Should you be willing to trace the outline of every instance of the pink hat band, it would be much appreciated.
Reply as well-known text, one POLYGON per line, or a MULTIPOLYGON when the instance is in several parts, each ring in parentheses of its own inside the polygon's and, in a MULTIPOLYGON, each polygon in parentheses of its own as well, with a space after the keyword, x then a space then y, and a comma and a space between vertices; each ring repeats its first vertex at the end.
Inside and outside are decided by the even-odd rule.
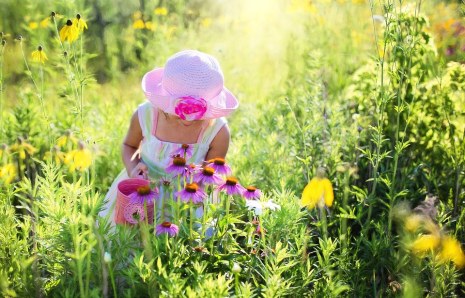
POLYGON ((169 58, 164 68, 157 68, 145 74, 142 80, 142 88, 147 99, 155 106, 170 114, 175 114, 186 120, 193 120, 219 118, 228 115, 238 108, 238 102, 234 95, 224 86, 223 74, 220 68, 218 61, 213 57, 207 54, 192 50, 186 50, 178 53, 169 58))

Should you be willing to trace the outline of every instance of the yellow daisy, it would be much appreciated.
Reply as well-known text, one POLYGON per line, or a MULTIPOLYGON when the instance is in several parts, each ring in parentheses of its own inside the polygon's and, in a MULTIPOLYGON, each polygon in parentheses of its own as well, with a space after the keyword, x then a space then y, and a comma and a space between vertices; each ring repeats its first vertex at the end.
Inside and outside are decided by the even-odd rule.
POLYGON ((1 167, 0 168, 0 181, 4 181, 2 182, 7 185, 9 184, 15 179, 16 175, 16 168, 12 162, 1 167))
POLYGON ((168 12, 167 8, 163 7, 159 7, 154 10, 155 15, 165 16, 169 13, 168 12))
POLYGON ((67 130, 64 135, 60 136, 57 140, 57 146, 62 148, 63 147, 67 146, 69 144, 76 144, 78 143, 78 139, 75 137, 74 136, 72 131, 71 130, 67 130))
POLYGON ((452 261, 457 267, 461 268, 465 267, 465 255, 462 249, 460 242, 453 238, 449 236, 445 236, 441 242, 441 247, 439 253, 437 254, 437 258, 440 263, 444 263, 450 261, 452 261))
POLYGON ((40 62, 44 64, 46 60, 48 60, 46 53, 43 50, 42 46, 38 46, 37 50, 32 52, 31 57, 32 55, 32 60, 36 62, 40 62))
POLYGON ((427 252, 432 251, 440 244, 440 236, 436 234, 429 234, 425 235, 422 235, 417 238, 411 245, 411 250, 415 253, 419 255, 421 257, 423 257, 427 252))
POLYGON ((33 30, 38 28, 38 26, 39 26, 37 22, 33 21, 31 21, 30 23, 29 21, 28 27, 33 30))
POLYGON ((37 149, 32 146, 31 144, 27 143, 24 139, 20 138, 19 137, 19 142, 15 144, 13 144, 10 148, 11 151, 18 154, 20 159, 22 160, 26 159, 26 154, 31 155, 33 155, 36 151, 37 153, 37 149))
POLYGON ((157 29, 157 24, 150 21, 147 21, 145 24, 145 28, 149 30, 154 31, 157 29))
POLYGON ((423 218, 423 216, 418 214, 410 214, 406 219, 404 223, 404 227, 407 231, 411 232, 415 232, 420 226, 422 222, 423 218))
POLYGON ((79 141, 79 147, 77 150, 73 150, 67 153, 65 157, 64 162, 65 164, 69 165, 69 168, 70 172, 74 172, 76 170, 80 171, 84 171, 90 167, 92 163, 92 155, 90 151, 91 150, 86 149, 83 143, 79 141))
POLYGON ((324 169, 320 167, 317 171, 317 176, 312 179, 311 180, 304 189, 301 199, 301 206, 311 209, 318 205, 321 209, 325 205, 331 207, 333 203, 334 199, 333 187, 331 183, 328 179, 324 177, 324 169))
POLYGON ((40 26, 41 28, 45 28, 48 27, 48 26, 50 22, 50 17, 48 17, 44 18, 41 22, 40 20, 40 26))
POLYGON ((133 27, 135 29, 143 29, 145 28, 145 24, 143 20, 139 19, 135 21, 134 20, 133 27))
POLYGON ((60 39, 62 42, 67 41, 71 43, 75 41, 78 37, 79 35, 79 31, 77 26, 73 25, 73 23, 72 21, 68 19, 65 25, 60 31, 59 36, 60 34, 60 39))
POLYGON ((44 158, 44 160, 54 160, 55 164, 59 165, 65 161, 66 155, 64 152, 62 152, 58 146, 54 146, 51 151, 45 153, 44 158))
POLYGON ((81 16, 80 14, 77 14, 75 19, 72 22, 77 28, 79 32, 83 32, 85 30, 83 29, 88 29, 88 26, 86 22, 81 16))

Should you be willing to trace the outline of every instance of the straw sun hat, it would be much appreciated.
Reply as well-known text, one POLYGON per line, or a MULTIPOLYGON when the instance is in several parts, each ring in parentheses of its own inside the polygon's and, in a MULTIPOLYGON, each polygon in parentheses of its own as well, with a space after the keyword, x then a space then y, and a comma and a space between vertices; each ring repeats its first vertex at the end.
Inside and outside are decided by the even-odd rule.
POLYGON ((217 60, 213 57, 207 54, 194 50, 186 50, 177 53, 170 57, 163 68, 156 68, 145 74, 142 80, 142 88, 146 97, 153 105, 167 113, 177 115, 184 120, 195 120, 219 118, 228 115, 238 107, 238 102, 234 95, 224 86, 224 79, 222 71, 217 60))

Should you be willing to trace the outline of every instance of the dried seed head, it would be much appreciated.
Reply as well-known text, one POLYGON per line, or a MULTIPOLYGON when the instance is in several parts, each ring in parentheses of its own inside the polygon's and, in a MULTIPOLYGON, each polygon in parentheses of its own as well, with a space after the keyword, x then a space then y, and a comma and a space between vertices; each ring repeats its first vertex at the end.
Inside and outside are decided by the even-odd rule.
POLYGON ((79 21, 81 19, 81 15, 78 13, 76 16, 76 17, 79 21))
POLYGON ((38 51, 42 51, 43 49, 43 48, 40 44, 37 49, 38 51))
POLYGON ((82 140, 78 142, 78 148, 81 150, 83 150, 86 146, 84 142, 84 140, 83 142, 82 140))
POLYGON ((68 52, 66 51, 64 51, 63 54, 66 58, 68 56, 68 52))
POLYGON ((15 38, 17 39, 15 40, 22 41, 23 38, 22 35, 19 35, 15 38))
POLYGON ((72 22, 69 18, 66 23, 67 26, 72 26, 73 23, 72 22))
POLYGON ((50 15, 53 19, 54 18, 56 17, 56 14, 53 10, 50 15))

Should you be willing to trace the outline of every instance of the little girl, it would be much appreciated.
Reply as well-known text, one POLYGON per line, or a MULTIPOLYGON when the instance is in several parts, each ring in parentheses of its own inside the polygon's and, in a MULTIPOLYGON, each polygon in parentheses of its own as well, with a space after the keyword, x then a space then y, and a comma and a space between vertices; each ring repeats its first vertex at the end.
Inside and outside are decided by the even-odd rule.
POLYGON ((238 108, 238 101, 232 93, 224 87, 224 77, 218 62, 215 58, 207 54, 193 50, 186 50, 178 53, 169 58, 163 68, 157 68, 145 74, 142 80, 142 88, 148 101, 140 105, 132 116, 129 128, 122 146, 122 156, 125 168, 116 178, 106 196, 106 202, 99 216, 106 217, 114 224, 114 210, 117 192, 117 183, 129 177, 137 177, 141 176, 152 181, 159 181, 167 176, 165 170, 171 162, 173 153, 183 147, 191 147, 192 156, 187 160, 187 164, 201 164, 206 161, 215 158, 224 158, 228 150, 230 135, 225 117, 238 108))

